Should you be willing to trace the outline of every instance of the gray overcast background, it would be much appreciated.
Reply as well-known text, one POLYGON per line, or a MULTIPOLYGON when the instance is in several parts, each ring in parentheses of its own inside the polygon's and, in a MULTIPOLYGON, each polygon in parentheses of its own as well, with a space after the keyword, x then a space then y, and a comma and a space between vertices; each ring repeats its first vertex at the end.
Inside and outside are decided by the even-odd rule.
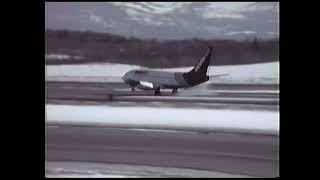
POLYGON ((141 38, 174 39, 189 39, 193 38, 212 39, 241 39, 254 36, 262 38, 270 38, 279 36, 279 2, 94 2, 46 2, 46 29, 64 29, 86 31, 105 32, 141 38))

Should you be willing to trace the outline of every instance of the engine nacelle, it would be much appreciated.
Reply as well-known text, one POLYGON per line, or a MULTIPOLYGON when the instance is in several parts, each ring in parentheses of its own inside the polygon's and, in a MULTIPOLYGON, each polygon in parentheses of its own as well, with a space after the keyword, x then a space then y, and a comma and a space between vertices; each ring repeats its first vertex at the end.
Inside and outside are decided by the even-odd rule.
POLYGON ((136 87, 143 90, 154 90, 155 88, 153 84, 149 82, 141 81, 140 81, 138 86, 136 87))

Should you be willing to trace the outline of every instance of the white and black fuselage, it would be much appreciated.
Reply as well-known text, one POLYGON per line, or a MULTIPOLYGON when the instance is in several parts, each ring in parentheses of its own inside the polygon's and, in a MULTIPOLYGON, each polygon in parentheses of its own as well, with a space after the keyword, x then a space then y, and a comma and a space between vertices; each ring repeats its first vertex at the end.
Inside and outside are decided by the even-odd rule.
POLYGON ((207 76, 207 71, 212 53, 212 49, 210 46, 193 69, 188 72, 170 72, 151 70, 132 70, 126 73, 122 78, 125 83, 130 85, 132 88, 136 87, 142 89, 156 90, 154 94, 160 94, 160 89, 172 89, 174 94, 177 90, 177 89, 191 87, 200 84, 209 80, 209 76, 207 76))

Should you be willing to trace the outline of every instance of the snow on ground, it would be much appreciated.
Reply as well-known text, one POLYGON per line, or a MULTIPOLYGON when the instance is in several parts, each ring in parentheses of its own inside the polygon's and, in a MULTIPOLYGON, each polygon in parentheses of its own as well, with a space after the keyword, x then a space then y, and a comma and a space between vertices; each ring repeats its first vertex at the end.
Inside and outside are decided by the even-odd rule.
MULTIPOLYGON (((127 71, 137 69, 147 69, 142 66, 121 64, 103 63, 96 64, 91 64, 69 65, 46 65, 46 81, 68 81, 103 82, 122 82, 121 78, 127 71)), ((217 83, 264 83, 279 84, 279 62, 271 62, 269 63, 264 63, 244 65, 213 66, 210 66, 208 70, 208 75, 229 74, 228 76, 224 76, 216 77, 210 80, 210 82, 217 83)), ((190 70, 194 67, 185 67, 183 68, 179 68, 157 69, 155 70, 185 72, 190 70)))
POLYGON ((71 65, 46 65, 46 80, 53 81, 66 81, 87 82, 122 82, 121 78, 126 72, 130 70, 143 68, 144 67, 133 65, 120 64, 106 63, 97 63, 93 64, 89 64, 71 65))
POLYGON ((219 110, 197 109, 186 108, 182 109, 166 108, 140 107, 119 107, 92 105, 88 106, 74 105, 58 105, 46 104, 46 120, 48 125, 72 125, 95 126, 101 126, 125 128, 154 129, 177 130, 185 130, 207 132, 217 131, 220 132, 243 133, 252 133, 278 135, 279 133, 279 112, 259 111, 231 110, 219 110))
MULTIPOLYGON (((209 66, 207 75, 211 76, 221 74, 230 74, 227 76, 214 77, 211 81, 212 82, 221 82, 221 83, 225 82, 232 83, 232 82, 237 83, 270 83, 279 84, 279 62, 271 62, 267 63, 262 63, 243 65, 236 65, 214 66, 209 66)), ((185 68, 174 68, 164 69, 164 71, 172 71, 185 72, 190 70, 194 67, 189 67, 185 68)))
POLYGON ((83 57, 79 56, 74 56, 62 54, 46 54, 45 57, 46 60, 52 59, 56 60, 60 60, 73 59, 80 60, 78 59, 83 59, 83 57))
POLYGON ((124 75, 127 71, 135 69, 139 69, 143 67, 142 66, 130 65, 123 64, 103 63, 96 63, 92 64, 88 64, 66 65, 47 65, 47 75, 50 76, 59 76, 80 77, 120 77, 124 75))
POLYGON ((49 174, 45 176, 48 178, 139 178, 135 176, 131 176, 115 175, 109 175, 93 174, 86 175, 80 174, 63 174, 53 175, 49 174))
POLYGON ((47 78, 46 76, 46 81, 61 81, 78 82, 107 82, 105 83, 112 82, 123 82, 121 78, 122 77, 112 76, 48 76, 47 78))
POLYGON ((140 165, 118 164, 103 163, 83 162, 61 162, 47 161, 47 177, 78 177, 83 178, 87 177, 89 178, 93 177, 110 178, 119 178, 126 177, 130 178, 153 177, 223 177, 250 177, 248 176, 240 175, 217 172, 205 170, 198 170, 185 168, 163 167, 152 166, 140 165))

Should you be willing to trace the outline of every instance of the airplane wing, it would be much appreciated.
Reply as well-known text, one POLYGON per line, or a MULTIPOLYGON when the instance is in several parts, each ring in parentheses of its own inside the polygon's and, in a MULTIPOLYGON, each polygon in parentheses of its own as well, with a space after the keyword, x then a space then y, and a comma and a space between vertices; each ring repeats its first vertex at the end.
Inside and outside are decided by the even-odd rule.
POLYGON ((209 76, 209 80, 211 81, 212 79, 216 77, 225 76, 230 75, 228 74, 217 74, 219 75, 215 75, 209 76))

